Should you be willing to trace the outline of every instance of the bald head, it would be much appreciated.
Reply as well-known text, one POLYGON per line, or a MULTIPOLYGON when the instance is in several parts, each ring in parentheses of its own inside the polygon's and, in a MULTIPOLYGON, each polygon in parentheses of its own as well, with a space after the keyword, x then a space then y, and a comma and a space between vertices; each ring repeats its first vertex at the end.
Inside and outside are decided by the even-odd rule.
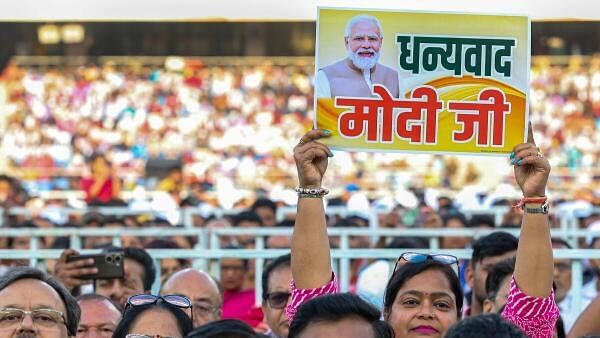
POLYGON ((187 297, 193 302, 194 318, 194 327, 213 321, 220 319, 221 314, 222 298, 217 284, 213 278, 205 272, 194 269, 185 269, 176 272, 166 279, 161 289, 161 294, 179 294, 187 297))

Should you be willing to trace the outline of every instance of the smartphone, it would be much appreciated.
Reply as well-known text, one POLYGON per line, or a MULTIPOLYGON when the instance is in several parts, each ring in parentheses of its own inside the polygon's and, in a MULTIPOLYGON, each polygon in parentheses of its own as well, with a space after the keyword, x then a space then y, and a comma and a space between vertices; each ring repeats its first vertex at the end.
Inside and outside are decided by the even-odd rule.
POLYGON ((92 274, 80 276, 79 278, 88 280, 93 279, 102 279, 123 278, 124 272, 124 257, 123 252, 106 252, 106 253, 83 255, 72 255, 67 257, 67 262, 71 262, 81 260, 94 259, 94 265, 98 270, 97 274, 92 274))

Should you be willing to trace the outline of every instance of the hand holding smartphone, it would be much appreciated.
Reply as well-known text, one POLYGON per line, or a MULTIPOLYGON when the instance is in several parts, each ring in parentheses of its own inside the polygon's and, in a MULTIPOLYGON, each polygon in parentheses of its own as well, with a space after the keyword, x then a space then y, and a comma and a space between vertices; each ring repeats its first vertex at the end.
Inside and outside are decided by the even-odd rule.
POLYGON ((70 249, 66 249, 61 255, 55 267, 54 275, 71 291, 78 287, 86 284, 90 284, 96 279, 115 278, 119 278, 123 277, 123 252, 118 252, 104 253, 88 255, 80 255, 77 251, 70 249))
POLYGON ((124 263, 123 251, 118 252, 109 252, 97 254, 83 255, 72 255, 67 258, 67 262, 72 263, 80 261, 93 262, 92 266, 94 267, 96 272, 80 275, 78 278, 89 280, 103 279, 122 278, 124 273, 123 267, 124 263))

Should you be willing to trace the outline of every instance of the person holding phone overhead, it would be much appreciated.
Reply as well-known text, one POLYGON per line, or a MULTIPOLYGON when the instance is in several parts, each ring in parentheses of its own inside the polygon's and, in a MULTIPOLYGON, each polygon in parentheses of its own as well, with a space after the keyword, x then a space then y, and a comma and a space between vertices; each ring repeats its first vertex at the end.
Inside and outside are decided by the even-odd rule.
POLYGON ((130 296, 143 293, 150 293, 156 275, 156 271, 151 256, 143 249, 131 247, 119 248, 115 247, 103 250, 106 253, 123 252, 123 276, 119 278, 106 278, 90 280, 82 277, 97 274, 99 271, 94 259, 90 258, 82 260, 76 260, 69 262, 68 256, 78 255, 77 251, 70 249, 63 251, 55 267, 55 275, 72 293, 78 293, 76 289, 82 285, 93 284, 95 293, 105 296, 120 305, 124 306, 130 296))

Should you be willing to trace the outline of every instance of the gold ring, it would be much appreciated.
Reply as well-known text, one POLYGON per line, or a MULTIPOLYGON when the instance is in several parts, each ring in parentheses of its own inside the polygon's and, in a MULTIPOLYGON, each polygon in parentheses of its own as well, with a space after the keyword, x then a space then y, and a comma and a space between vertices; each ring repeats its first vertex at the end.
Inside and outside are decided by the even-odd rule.
POLYGON ((301 139, 298 144, 299 145, 301 146, 305 144, 306 142, 302 139, 301 139))

